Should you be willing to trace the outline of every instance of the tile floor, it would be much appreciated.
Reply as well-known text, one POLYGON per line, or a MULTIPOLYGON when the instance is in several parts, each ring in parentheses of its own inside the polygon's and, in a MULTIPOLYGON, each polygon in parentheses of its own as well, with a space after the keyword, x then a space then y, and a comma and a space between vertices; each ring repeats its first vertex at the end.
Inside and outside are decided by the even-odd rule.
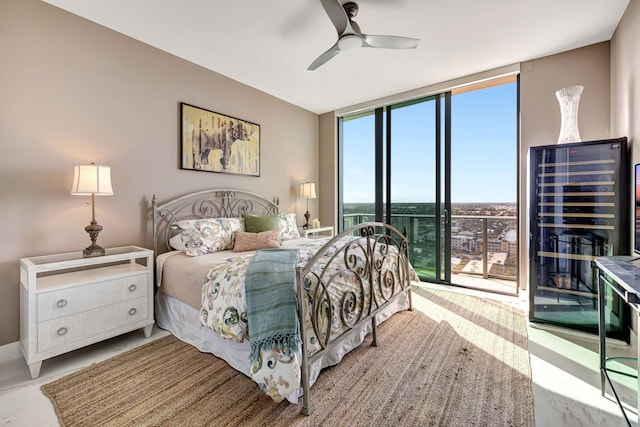
MULTIPOLYGON (((536 427, 614 427, 627 425, 618 407, 610 395, 603 397, 600 392, 600 379, 598 371, 597 339, 559 330, 551 330, 530 324, 528 328, 535 420, 536 427)), ((40 392, 40 386, 64 375, 110 357, 146 342, 140 330, 45 361, 39 379, 31 380, 27 366, 22 357, 0 363, 0 425, 25 426, 59 426, 57 418, 49 399, 40 392)), ((620 390, 624 401, 630 404, 628 414, 634 426, 637 422, 637 412, 635 408, 635 380, 622 378, 620 390)), ((526 309, 524 300, 514 297, 486 294, 481 292, 457 288, 452 291, 499 299, 526 309)), ((630 355, 631 347, 614 342, 610 344, 610 354, 630 355)), ((150 339, 156 339, 168 333, 155 327, 150 339)), ((430 285, 439 288, 447 288, 442 286, 430 285)))
MULTIPOLYGON (((533 323, 529 323, 527 328, 534 402, 535 427, 608 427, 627 426, 626 421, 613 397, 609 388, 603 398, 600 388, 598 337, 533 323)), ((637 425, 636 396, 636 380, 626 377, 616 376, 616 389, 627 408, 627 415, 632 425, 637 425)), ((518 306, 525 312, 529 309, 524 294, 519 298, 466 289, 434 285, 428 286, 490 298, 498 299, 518 306)), ((631 357, 636 354, 631 346, 615 341, 608 341, 607 355, 631 357)), ((630 370, 619 365, 610 366, 622 370, 630 370)))

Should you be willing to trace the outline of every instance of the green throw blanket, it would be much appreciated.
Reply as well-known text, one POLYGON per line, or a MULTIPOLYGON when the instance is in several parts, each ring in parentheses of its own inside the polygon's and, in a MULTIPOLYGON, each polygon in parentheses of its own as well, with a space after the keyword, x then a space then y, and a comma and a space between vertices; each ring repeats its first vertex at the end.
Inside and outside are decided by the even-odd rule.
POLYGON ((245 288, 248 316, 248 324, 251 348, 250 359, 252 364, 258 359, 261 350, 268 350, 276 348, 282 348, 284 354, 293 354, 300 344, 299 322, 297 318, 295 284, 296 276, 295 270, 298 259, 298 250, 284 249, 265 249, 257 251, 247 270, 245 282, 245 288))

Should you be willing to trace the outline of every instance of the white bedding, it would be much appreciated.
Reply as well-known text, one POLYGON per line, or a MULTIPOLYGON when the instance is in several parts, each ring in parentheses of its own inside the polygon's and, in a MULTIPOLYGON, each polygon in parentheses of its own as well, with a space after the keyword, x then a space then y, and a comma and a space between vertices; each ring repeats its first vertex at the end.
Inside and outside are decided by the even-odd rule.
MULTIPOLYGON (((201 304, 201 286, 206 280, 206 276, 212 265, 226 260, 232 257, 250 257, 254 255, 255 251, 240 252, 224 251, 215 252, 195 257, 188 256, 182 251, 175 250, 158 255, 156 261, 156 277, 157 285, 160 290, 189 304, 194 307, 199 308, 201 304), (182 284, 193 283, 200 284, 196 291, 187 295, 183 294, 185 290, 182 284), (169 265, 165 272, 165 264, 169 265), (166 280, 162 280, 166 274, 166 280), (168 264, 177 264, 171 266, 168 264)), ((308 243, 309 239, 300 238, 283 241, 281 246, 285 248, 308 243)), ((330 238, 313 239, 314 244, 325 242, 330 238)))

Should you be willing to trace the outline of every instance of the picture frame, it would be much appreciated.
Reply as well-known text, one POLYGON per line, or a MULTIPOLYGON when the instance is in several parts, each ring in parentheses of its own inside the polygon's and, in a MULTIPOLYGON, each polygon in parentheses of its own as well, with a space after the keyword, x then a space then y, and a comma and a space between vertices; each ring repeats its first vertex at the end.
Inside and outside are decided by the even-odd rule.
POLYGON ((180 169, 253 176, 260 177, 260 125, 255 123, 229 116, 181 102, 180 107, 181 120, 180 153, 180 169))

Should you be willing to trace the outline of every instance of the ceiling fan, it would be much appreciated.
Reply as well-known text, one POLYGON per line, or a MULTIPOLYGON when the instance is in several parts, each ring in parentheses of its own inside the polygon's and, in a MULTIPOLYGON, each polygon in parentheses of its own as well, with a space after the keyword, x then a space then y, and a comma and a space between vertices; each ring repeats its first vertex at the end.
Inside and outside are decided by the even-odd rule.
POLYGON ((308 70, 315 70, 341 52, 350 51, 362 47, 397 49, 407 49, 416 48, 420 40, 413 38, 383 35, 368 35, 362 33, 358 24, 352 20, 357 14, 359 9, 358 5, 354 2, 350 1, 342 4, 337 0, 320 0, 326 12, 336 29, 338 34, 338 39, 334 45, 328 50, 319 56, 308 68, 308 70))

